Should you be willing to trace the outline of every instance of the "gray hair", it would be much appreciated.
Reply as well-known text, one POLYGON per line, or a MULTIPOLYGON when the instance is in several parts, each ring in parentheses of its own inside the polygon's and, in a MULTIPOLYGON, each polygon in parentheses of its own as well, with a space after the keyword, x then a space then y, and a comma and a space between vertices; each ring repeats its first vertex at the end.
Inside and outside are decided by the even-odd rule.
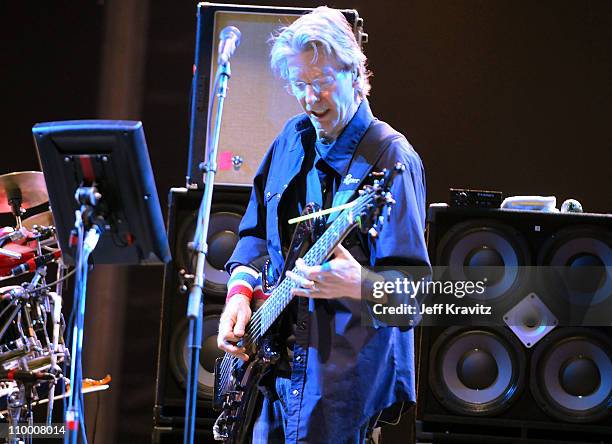
POLYGON ((356 90, 360 98, 365 98, 369 93, 371 87, 369 80, 370 73, 366 67, 366 56, 362 51, 349 24, 341 11, 324 6, 321 6, 302 16, 290 25, 280 29, 279 33, 271 39, 273 43, 270 55, 271 59, 270 64, 274 73, 284 79, 288 79, 287 58, 312 49, 314 54, 313 61, 317 59, 319 51, 336 60, 343 70, 356 71, 357 75, 357 83, 356 90))

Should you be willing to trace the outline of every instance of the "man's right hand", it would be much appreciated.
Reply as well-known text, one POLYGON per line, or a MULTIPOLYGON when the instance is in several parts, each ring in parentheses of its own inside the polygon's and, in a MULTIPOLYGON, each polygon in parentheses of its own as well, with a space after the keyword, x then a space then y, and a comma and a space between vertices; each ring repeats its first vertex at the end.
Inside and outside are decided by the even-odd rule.
POLYGON ((228 299, 220 319, 217 341, 218 348, 247 362, 249 358, 244 347, 237 347, 236 343, 244 336, 247 323, 250 321, 252 313, 249 298, 241 294, 235 294, 228 299))

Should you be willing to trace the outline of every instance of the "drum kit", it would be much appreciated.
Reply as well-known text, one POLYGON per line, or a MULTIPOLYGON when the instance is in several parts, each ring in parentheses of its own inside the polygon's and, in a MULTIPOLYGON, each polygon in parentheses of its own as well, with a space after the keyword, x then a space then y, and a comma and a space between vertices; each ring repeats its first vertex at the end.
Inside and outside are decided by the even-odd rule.
MULTIPOLYGON (((62 312, 62 292, 66 279, 72 274, 62 262, 51 211, 44 211, 30 216, 28 210, 40 210, 49 202, 44 177, 42 172, 27 171, 0 175, 0 213, 11 213, 16 224, 0 229, 0 422, 6 421, 13 426, 34 424, 33 405, 47 403, 46 420, 36 422, 52 424, 54 400, 66 396, 68 382, 64 375, 70 356, 65 337, 67 328, 62 312), (57 270, 52 280, 48 275, 48 266, 55 262, 57 270)), ((9 443, 31 442, 32 436, 16 436, 9 439, 9 443)))

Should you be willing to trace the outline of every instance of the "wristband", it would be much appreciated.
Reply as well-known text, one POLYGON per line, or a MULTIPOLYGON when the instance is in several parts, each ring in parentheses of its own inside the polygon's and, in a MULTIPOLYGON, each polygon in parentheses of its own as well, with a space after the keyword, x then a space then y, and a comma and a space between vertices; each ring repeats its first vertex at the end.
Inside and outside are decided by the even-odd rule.
POLYGON ((261 280, 257 271, 247 266, 240 265, 240 266, 235 267, 227 284, 228 293, 227 291, 226 303, 234 294, 241 294, 248 297, 250 301, 253 296, 253 292, 257 285, 261 280))

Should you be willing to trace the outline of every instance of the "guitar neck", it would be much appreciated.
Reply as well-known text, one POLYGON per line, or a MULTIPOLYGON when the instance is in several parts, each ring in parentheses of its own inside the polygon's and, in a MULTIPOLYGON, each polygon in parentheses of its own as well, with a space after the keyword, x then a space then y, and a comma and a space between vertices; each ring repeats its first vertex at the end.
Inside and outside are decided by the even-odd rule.
MULTIPOLYGON (((303 257, 306 264, 312 266, 322 264, 332 253, 334 249, 344 238, 357 223, 353 215, 354 211, 359 211, 359 207, 368 201, 366 194, 358 198, 354 206, 343 211, 303 257)), ((291 289, 298 285, 290 279, 285 278, 272 292, 268 298, 255 314, 248 327, 247 332, 251 342, 255 343, 263 336, 293 299, 291 289)), ((292 271, 297 273, 295 266, 292 271)))

